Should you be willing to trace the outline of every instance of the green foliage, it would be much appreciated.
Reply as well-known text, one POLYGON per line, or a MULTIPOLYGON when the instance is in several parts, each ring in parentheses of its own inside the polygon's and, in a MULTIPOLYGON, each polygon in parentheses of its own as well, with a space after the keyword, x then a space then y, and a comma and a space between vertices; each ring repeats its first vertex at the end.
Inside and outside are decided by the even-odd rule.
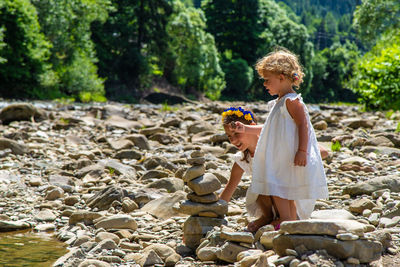
POLYGON ((310 92, 306 97, 306 100, 312 102, 325 102, 348 101, 356 100, 355 94, 345 86, 345 82, 352 73, 352 69, 359 57, 358 47, 353 43, 347 42, 343 45, 336 43, 330 47, 316 53, 316 54, 312 61, 313 78, 312 83, 312 88, 310 92))
POLYGON ((170 64, 167 60, 168 37, 166 32, 166 28, 172 9, 172 3, 167 0, 141 0, 137 1, 125 0, 112 0, 112 9, 107 20, 104 24, 96 22, 92 23, 93 36, 99 61, 98 66, 100 75, 108 78, 105 82, 108 97, 119 100, 134 101, 139 94, 141 90, 145 89, 150 86, 152 77, 162 75, 169 79, 170 73, 165 71, 165 66, 170 64))
POLYGON ((49 79, 45 79, 49 72, 50 65, 47 62, 50 54, 49 51, 51 44, 46 40, 44 35, 41 33, 36 10, 29 0, 2 0, 0 4, 0 93, 2 97, 17 98, 30 96, 37 97, 34 93, 40 91, 42 84, 42 80, 47 80, 48 85, 52 85, 49 79))
MULTIPOLYGON (((299 56, 300 62, 304 67, 304 71, 306 75, 300 90, 304 97, 308 94, 310 90, 312 77, 311 60, 314 54, 313 44, 309 41, 310 37, 305 26, 289 18, 295 16, 294 14, 288 15, 284 9, 272 1, 268 0, 260 0, 260 10, 261 14, 259 19, 259 23, 262 29, 264 29, 260 36, 262 42, 257 46, 259 58, 263 56, 274 49, 274 47, 279 46, 284 47, 288 49, 299 56)), ((258 93, 266 94, 265 93, 262 86, 261 89, 258 93)))
POLYGON ((251 85, 254 77, 253 70, 247 63, 244 59, 238 58, 240 59, 229 60, 221 65, 225 74, 226 85, 226 89, 221 93, 226 96, 233 96, 237 99, 247 99, 247 90, 251 85))
MULTIPOLYGON (((299 55, 302 63, 305 67, 306 79, 302 87, 302 93, 306 95, 310 87, 312 74, 309 63, 313 55, 313 44, 308 40, 309 36, 305 27, 299 23, 296 15, 283 7, 270 0, 254 0, 250 1, 224 0, 208 0, 203 2, 202 8, 205 12, 207 19, 207 30, 214 35, 218 49, 226 54, 231 54, 232 61, 241 58, 246 60, 248 66, 254 66, 257 59, 272 51, 277 46, 281 46, 290 50, 299 55)), ((265 98, 265 92, 262 88, 261 81, 253 78, 253 83, 248 89, 244 88, 241 89, 247 99, 261 98, 265 98)), ((238 66, 238 62, 231 63, 228 56, 224 61, 224 71, 229 72, 233 66, 238 66)), ((227 77, 228 88, 225 92, 231 90, 230 82, 227 77)))
POLYGON ((394 113, 394 111, 392 110, 388 110, 385 114, 385 118, 387 119, 391 119, 391 118, 394 113))
POLYGON ((371 51, 365 54, 355 66, 353 74, 354 74, 349 83, 350 88, 361 96, 360 101, 365 104, 367 109, 393 109, 398 110, 400 106, 400 29, 392 30, 383 35, 382 39, 373 47, 371 51))
POLYGON ((61 105, 69 105, 75 102, 75 98, 70 98, 63 97, 59 98, 55 98, 54 100, 55 102, 60 104, 61 105))
POLYGON ((354 14, 354 19, 353 24, 357 31, 361 39, 366 41, 373 44, 375 40, 379 40, 380 35, 384 32, 399 28, 400 26, 400 5, 398 0, 362 0, 362 4, 358 6, 354 14))
POLYGON ((205 32, 205 18, 202 11, 194 8, 186 8, 178 1, 174 1, 174 13, 167 27, 167 32, 170 37, 169 44, 169 50, 174 63, 172 70, 176 82, 188 91, 192 88, 204 93, 208 97, 214 100, 219 98, 221 90, 225 87, 224 74, 221 69, 219 63, 218 52, 215 46, 213 35, 205 32))
POLYGON ((398 133, 400 133, 400 121, 397 125, 395 132, 398 133))
POLYGON ((114 175, 115 171, 115 169, 111 167, 108 167, 109 173, 111 176, 114 175))
MULTIPOLYGON (((0 52, 1 54, 1 50, 6 46, 6 43, 4 41, 4 35, 5 29, 4 27, 0 27, 0 52)), ((7 60, 8 59, 2 58, 0 55, 0 64, 6 62, 7 60)))
POLYGON ((91 31, 90 26, 92 22, 97 21, 104 22, 107 18, 108 11, 111 3, 110 0, 32 0, 40 15, 39 20, 45 34, 52 44, 50 60, 59 82, 53 89, 59 91, 61 95, 78 96, 80 92, 89 92, 100 95, 104 95, 104 79, 99 78, 97 74, 97 58, 95 54, 94 45, 91 39, 91 31))
POLYGON ((332 143, 331 148, 332 151, 336 152, 340 151, 341 147, 342 147, 339 141, 334 142, 336 143, 332 143))
POLYGON ((79 94, 79 98, 81 102, 85 103, 92 102, 105 102, 108 100, 101 94, 97 94, 89 92, 80 92, 79 94))
POLYGON ((59 120, 61 124, 67 125, 71 122, 70 121, 69 119, 61 118, 59 119, 61 120, 59 120))
POLYGON ((207 19, 207 31, 213 34, 217 46, 219 51, 231 50, 233 54, 233 58, 243 58, 252 66, 257 59, 257 48, 261 41, 260 38, 260 33, 263 31, 258 22, 260 16, 259 11, 259 0, 207 0, 202 2, 202 8, 207 19))
POLYGON ((176 111, 180 108, 176 107, 171 107, 166 100, 162 105, 161 110, 163 112, 176 111))

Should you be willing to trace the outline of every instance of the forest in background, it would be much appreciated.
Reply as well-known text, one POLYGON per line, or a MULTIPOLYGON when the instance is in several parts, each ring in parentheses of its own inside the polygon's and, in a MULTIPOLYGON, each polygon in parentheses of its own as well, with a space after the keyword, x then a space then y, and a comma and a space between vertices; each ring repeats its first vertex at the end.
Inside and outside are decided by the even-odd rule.
POLYGON ((278 46, 285 47, 298 55, 306 73, 305 81, 299 90, 307 102, 319 103, 336 102, 359 102, 371 109, 400 109, 400 3, 396 0, 304 0, 135 0, 0 0, 0 96, 4 98, 23 99, 74 99, 82 102, 111 100, 134 103, 147 92, 158 90, 157 85, 168 85, 191 99, 203 95, 213 100, 268 100, 268 96, 254 70, 254 65, 257 60, 278 46))

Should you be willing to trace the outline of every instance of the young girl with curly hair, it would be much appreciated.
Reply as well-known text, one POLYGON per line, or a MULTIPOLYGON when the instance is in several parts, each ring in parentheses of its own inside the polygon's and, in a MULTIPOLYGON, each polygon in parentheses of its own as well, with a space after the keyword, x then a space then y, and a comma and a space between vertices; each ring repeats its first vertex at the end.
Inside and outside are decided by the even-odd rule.
MULTIPOLYGON (((281 49, 268 54, 257 62, 256 67, 257 72, 264 80, 264 86, 270 95, 279 97, 275 101, 264 125, 247 124, 239 120, 235 121, 234 125, 228 124, 224 127, 228 135, 242 135, 241 143, 238 147, 242 152, 245 145, 254 150, 254 157, 252 161, 252 180, 248 191, 252 198, 262 209, 261 202, 269 203, 267 197, 271 202, 280 216, 271 223, 279 230, 280 222, 308 218, 313 210, 316 199, 328 197, 328 192, 325 174, 315 133, 310 121, 307 109, 301 97, 295 90, 303 81, 304 73, 296 55, 286 50, 281 49), (257 138, 258 142, 254 143, 257 138)), ((250 231, 268 223, 270 219, 269 214, 263 214, 249 226, 250 231)))

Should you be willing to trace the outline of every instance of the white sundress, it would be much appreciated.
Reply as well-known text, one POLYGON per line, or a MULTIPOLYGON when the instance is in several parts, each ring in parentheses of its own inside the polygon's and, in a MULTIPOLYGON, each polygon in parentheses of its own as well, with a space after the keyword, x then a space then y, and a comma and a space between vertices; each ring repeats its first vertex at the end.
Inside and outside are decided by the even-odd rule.
POLYGON ((295 93, 291 93, 284 96, 279 100, 275 100, 274 106, 270 112, 261 132, 252 162, 248 164, 236 155, 234 157, 237 164, 247 173, 252 175, 252 181, 246 195, 246 207, 250 216, 258 217, 262 214, 256 203, 257 198, 259 194, 273 196, 278 196, 285 199, 295 200, 297 210, 297 214, 300 219, 306 219, 310 217, 315 205, 316 199, 328 198, 328 191, 325 174, 321 157, 314 131, 310 121, 307 109, 302 100, 301 96, 295 93), (304 167, 294 166, 294 158, 298 148, 298 130, 296 125, 289 113, 285 104, 287 99, 295 100, 299 99, 303 105, 305 110, 308 123, 308 132, 307 165, 304 167))

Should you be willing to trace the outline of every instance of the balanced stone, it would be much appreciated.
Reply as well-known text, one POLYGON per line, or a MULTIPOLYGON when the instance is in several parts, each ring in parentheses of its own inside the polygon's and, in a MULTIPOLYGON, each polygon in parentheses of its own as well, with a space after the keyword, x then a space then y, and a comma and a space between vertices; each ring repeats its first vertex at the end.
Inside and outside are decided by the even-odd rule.
POLYGON ((205 173, 205 166, 203 165, 195 165, 186 170, 183 176, 183 181, 185 182, 189 182, 189 181, 202 175, 205 173))
POLYGON ((192 189, 197 195, 204 195, 209 194, 218 190, 221 188, 221 184, 217 177, 214 175, 210 173, 205 173, 205 174, 190 181, 187 184, 191 190, 192 189))
POLYGON ((218 196, 215 192, 208 194, 200 196, 196 194, 193 192, 192 192, 187 195, 187 197, 188 199, 194 202, 201 203, 213 203, 218 201, 218 196))
POLYGON ((195 158, 191 158, 187 160, 187 163, 191 165, 203 165, 205 162, 205 158, 203 157, 197 157, 195 158))
POLYGON ((200 243, 200 239, 203 238, 206 233, 211 230, 216 226, 227 225, 227 221, 223 219, 218 218, 214 218, 200 217, 190 216, 184 223, 183 228, 185 243, 185 245, 191 248, 196 248, 200 243))
POLYGON ((180 207, 174 206, 174 209, 182 213, 190 215, 197 215, 200 213, 198 212, 207 211, 212 211, 222 217, 223 216, 227 213, 228 209, 228 204, 225 200, 220 200, 214 203, 210 204, 197 203, 187 200, 180 204, 180 207))

